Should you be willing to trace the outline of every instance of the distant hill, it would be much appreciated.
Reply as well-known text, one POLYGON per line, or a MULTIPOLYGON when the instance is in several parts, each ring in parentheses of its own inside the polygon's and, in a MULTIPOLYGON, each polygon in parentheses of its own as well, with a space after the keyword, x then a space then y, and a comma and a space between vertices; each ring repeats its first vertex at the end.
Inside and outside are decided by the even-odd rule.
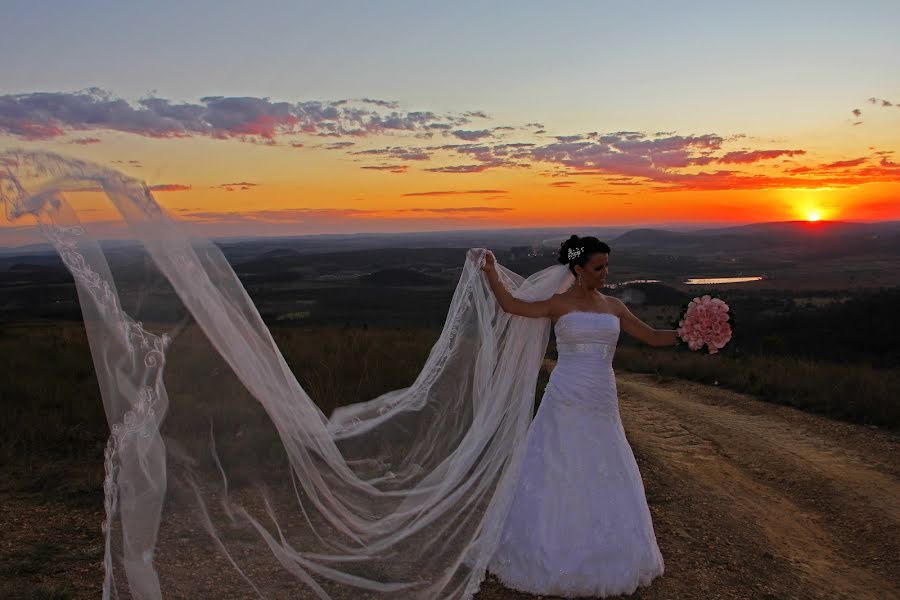
POLYGON ((393 268, 385 269, 360 277, 360 281, 374 284, 391 286, 440 285, 446 285, 448 281, 410 269, 393 268))
POLYGON ((287 248, 277 248, 262 253, 260 258, 271 259, 283 259, 287 258, 291 259, 295 259, 301 256, 299 252, 293 249, 287 248))
POLYGON ((666 230, 645 228, 647 229, 636 229, 629 231, 614 239, 613 242, 618 246, 626 245, 629 246, 638 246, 660 244, 672 244, 692 243, 695 239, 695 234, 689 233, 677 232, 666 230))
POLYGON ((629 231, 614 239, 610 245, 615 249, 633 250, 656 254, 695 255, 763 253, 776 251, 795 256, 838 256, 842 254, 855 255, 870 253, 896 255, 900 254, 900 223, 894 222, 880 223, 861 223, 834 221, 789 221, 785 222, 761 223, 723 228, 705 229, 689 232, 677 232, 659 229, 637 229, 629 231))
POLYGON ((363 254, 374 250, 397 249, 427 251, 445 249, 449 250, 485 247, 495 250, 505 250, 515 246, 543 245, 555 249, 573 233, 598 236, 602 239, 607 239, 628 230, 623 226, 600 227, 587 226, 580 230, 569 228, 536 228, 418 232, 337 234, 308 235, 293 237, 279 237, 215 240, 229 260, 235 262, 256 257, 267 251, 288 249, 303 254, 363 254))
POLYGON ((72 277, 57 256, 55 261, 47 261, 43 263, 23 262, 15 262, 7 266, 0 261, 0 288, 9 283, 17 284, 24 281, 36 285, 41 285, 72 282, 72 277))
POLYGON ((54 251, 52 254, 38 255, 21 255, 0 256, 0 271, 15 269, 20 270, 26 269, 33 270, 39 268, 51 268, 66 269, 59 256, 54 251))
POLYGON ((21 263, 16 263, 9 267, 9 271, 14 272, 14 271, 35 272, 48 272, 50 271, 57 272, 62 265, 52 264, 43 264, 21 263))
POLYGON ((234 266, 236 272, 241 273, 273 273, 289 271, 310 261, 301 257, 299 254, 289 250, 280 250, 276 251, 267 252, 262 255, 238 262, 234 266))
POLYGON ((874 234, 895 232, 900 234, 900 222, 865 223, 844 221, 806 221, 797 220, 791 221, 758 223, 720 228, 701 229, 694 233, 701 235, 748 235, 771 234, 812 235, 854 235, 870 233, 874 234))

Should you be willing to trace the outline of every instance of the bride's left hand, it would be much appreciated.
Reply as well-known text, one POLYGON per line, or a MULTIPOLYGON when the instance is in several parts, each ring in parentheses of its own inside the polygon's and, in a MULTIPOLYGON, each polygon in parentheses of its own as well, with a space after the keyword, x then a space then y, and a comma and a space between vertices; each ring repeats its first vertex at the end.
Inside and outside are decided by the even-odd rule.
POLYGON ((493 271, 495 268, 495 258, 492 252, 488 250, 485 250, 484 262, 481 269, 487 273, 493 271))

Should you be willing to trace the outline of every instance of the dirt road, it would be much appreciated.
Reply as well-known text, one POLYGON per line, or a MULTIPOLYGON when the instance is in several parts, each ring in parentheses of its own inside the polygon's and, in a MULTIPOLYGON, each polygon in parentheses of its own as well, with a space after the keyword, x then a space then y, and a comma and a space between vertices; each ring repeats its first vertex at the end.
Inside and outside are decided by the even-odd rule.
MULTIPOLYGON (((617 373, 622 420, 642 473, 660 548, 666 561, 666 574, 633 596, 646 600, 680 598, 725 599, 900 598, 900 437, 882 430, 838 422, 713 387, 678 380, 658 381, 654 376, 617 373)), ((528 598, 503 592, 492 580, 483 589, 484 598, 528 598)))
MULTIPOLYGON (((710 386, 619 372, 617 377, 623 423, 642 474, 659 545, 666 562, 666 574, 632 596, 643 600, 698 599, 900 599, 900 435, 863 426, 841 423, 710 386)), ((39 497, 18 494, 0 499, 0 519, 4 524, 0 555, 5 581, 0 582, 0 597, 98 597, 102 574, 100 534, 101 504, 99 499, 80 508, 39 497)), ((522 600, 534 597, 506 590, 490 575, 483 585, 477 600, 522 600)))

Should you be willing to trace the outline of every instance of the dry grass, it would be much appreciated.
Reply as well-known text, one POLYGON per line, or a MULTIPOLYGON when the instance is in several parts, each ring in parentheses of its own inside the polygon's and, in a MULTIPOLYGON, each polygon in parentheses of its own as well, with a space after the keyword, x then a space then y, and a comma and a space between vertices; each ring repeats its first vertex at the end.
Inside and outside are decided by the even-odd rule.
POLYGON ((896 428, 900 425, 900 406, 896 401, 900 396, 900 371, 876 369, 865 365, 806 360, 781 356, 746 355, 738 357, 672 349, 652 349, 623 346, 617 350, 615 366, 631 371, 655 374, 722 386, 770 401, 852 422, 896 428))
MULTIPOLYGON (((108 431, 83 325, 69 322, 41 322, 0 326, 0 348, 5 364, 0 373, 0 460, 17 463, 20 475, 32 475, 30 489, 42 490, 55 484, 53 473, 38 473, 50 458, 93 461, 102 455, 108 431)), ((620 345, 615 359, 617 368, 716 384, 776 402, 850 421, 892 427, 900 426, 900 373, 896 370, 879 370, 867 366, 803 360, 786 357, 709 355, 682 350, 639 348, 620 345)), ((339 403, 362 401, 394 389, 408 386, 419 372, 439 332, 432 329, 306 329, 274 328, 273 335, 300 383, 327 416, 339 403)), ((195 351, 172 362, 180 367, 170 372, 173 409, 177 409, 179 397, 198 392, 201 386, 222 385, 222 397, 240 386, 226 376, 194 379, 180 376, 179 369, 227 368, 220 359, 217 364, 207 353, 195 351)), ((172 352, 193 345, 190 331, 177 340, 172 352)), ((538 400, 548 377, 546 369, 540 374, 536 394, 538 400)))

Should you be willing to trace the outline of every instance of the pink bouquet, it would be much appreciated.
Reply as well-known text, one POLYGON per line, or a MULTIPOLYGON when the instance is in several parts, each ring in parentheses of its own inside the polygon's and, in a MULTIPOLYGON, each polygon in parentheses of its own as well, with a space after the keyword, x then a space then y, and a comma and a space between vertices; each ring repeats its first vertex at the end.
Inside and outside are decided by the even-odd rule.
POLYGON ((710 354, 716 353, 731 339, 732 331, 729 321, 729 307, 723 300, 706 295, 692 299, 678 323, 677 333, 680 338, 687 343, 690 350, 698 350, 707 344, 710 354))

